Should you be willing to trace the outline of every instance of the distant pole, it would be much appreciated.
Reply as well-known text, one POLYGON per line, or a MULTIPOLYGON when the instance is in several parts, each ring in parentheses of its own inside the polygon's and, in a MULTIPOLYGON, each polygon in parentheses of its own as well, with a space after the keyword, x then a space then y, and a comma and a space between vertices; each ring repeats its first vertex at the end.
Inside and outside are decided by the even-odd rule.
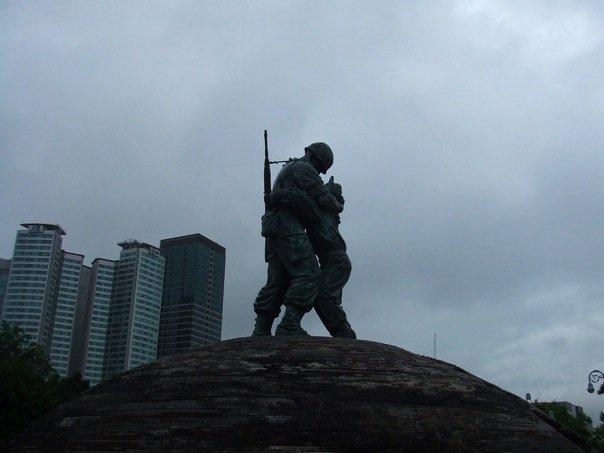
POLYGON ((433 340, 433 357, 435 360, 436 356, 436 333, 434 333, 433 340))

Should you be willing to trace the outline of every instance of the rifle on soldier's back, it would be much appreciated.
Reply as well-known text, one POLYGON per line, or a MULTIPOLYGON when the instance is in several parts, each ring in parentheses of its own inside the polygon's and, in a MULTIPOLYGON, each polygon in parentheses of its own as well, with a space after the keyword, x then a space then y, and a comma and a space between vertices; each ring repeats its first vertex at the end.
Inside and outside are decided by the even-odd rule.
POLYGON ((271 175, 270 164, 288 163, 294 160, 292 157, 287 160, 275 161, 269 161, 268 150, 268 145, 267 130, 264 130, 264 143, 265 147, 264 152, 265 152, 264 167, 264 198, 265 208, 269 209, 268 208, 271 190, 271 175))

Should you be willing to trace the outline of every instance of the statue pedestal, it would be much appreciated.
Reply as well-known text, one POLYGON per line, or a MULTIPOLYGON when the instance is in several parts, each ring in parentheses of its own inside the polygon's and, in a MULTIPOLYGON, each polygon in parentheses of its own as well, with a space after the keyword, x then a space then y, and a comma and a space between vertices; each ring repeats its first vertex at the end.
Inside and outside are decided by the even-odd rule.
POLYGON ((367 341, 319 337, 291 338, 264 337, 233 339, 160 360, 122 374, 91 389, 78 398, 61 406, 46 419, 33 425, 10 447, 14 449, 71 450, 262 451, 272 449, 283 451, 393 451, 442 452, 457 451, 520 452, 528 451, 561 452, 581 451, 571 438, 565 436, 525 401, 448 363, 417 355, 393 346, 367 341))

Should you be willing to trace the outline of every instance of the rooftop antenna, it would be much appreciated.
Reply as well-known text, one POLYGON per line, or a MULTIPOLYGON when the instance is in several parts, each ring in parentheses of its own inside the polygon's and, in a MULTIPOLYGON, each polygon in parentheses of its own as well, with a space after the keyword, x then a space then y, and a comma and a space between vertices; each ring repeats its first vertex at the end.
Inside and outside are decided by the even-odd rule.
POLYGON ((433 358, 436 359, 436 333, 434 333, 433 340, 433 358))

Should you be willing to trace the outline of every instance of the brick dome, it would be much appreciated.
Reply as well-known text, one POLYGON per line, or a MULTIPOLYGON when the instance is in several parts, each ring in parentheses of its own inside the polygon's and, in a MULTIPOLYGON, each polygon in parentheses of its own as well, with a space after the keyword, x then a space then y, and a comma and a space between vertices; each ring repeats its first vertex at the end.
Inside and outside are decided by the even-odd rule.
POLYGON ((122 374, 91 389, 78 398, 63 405, 43 421, 36 423, 10 446, 13 450, 230 451, 390 451, 447 452, 451 451, 564 452, 581 451, 571 438, 565 436, 545 417, 523 400, 450 364, 415 354, 393 346, 367 341, 318 337, 298 338, 266 337, 228 340, 182 354, 165 358, 122 374))

